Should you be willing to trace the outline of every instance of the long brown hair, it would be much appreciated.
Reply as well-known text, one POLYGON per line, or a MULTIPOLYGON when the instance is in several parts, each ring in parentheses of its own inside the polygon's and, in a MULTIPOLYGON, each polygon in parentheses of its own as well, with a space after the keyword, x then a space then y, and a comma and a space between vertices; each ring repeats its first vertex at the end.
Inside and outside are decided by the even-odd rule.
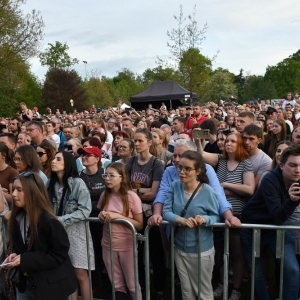
POLYGON ((47 142, 42 142, 42 143, 38 145, 38 147, 44 149, 46 153, 47 157, 47 161, 43 164, 43 170, 48 179, 49 178, 51 177, 51 164, 56 155, 57 151, 56 147, 51 143, 47 142))
MULTIPOLYGON (((123 205, 123 211, 126 217, 127 216, 129 215, 129 210, 128 191, 132 189, 131 188, 127 172, 125 167, 122 163, 118 162, 114 162, 109 165, 108 166, 106 170, 109 168, 112 168, 116 170, 118 174, 122 176, 122 179, 119 191, 119 193, 121 197, 123 205)), ((104 210, 109 204, 111 197, 112 192, 110 188, 106 187, 104 192, 104 196, 103 200, 101 204, 100 211, 104 210)))
MULTIPOLYGON (((30 227, 29 236, 29 241, 28 245, 30 249, 38 237, 38 225, 40 214, 44 211, 50 214, 55 218, 56 217, 53 211, 51 203, 45 186, 41 177, 37 174, 33 172, 28 172, 22 174, 15 178, 15 180, 20 180, 22 187, 23 192, 26 205, 26 212, 29 222, 30 227)), ((9 229, 10 239, 12 242, 15 229, 15 219, 19 212, 23 210, 22 208, 19 208, 13 204, 12 206, 11 215, 9 219, 9 229)))
POLYGON ((271 139, 267 154, 272 158, 273 158, 274 150, 276 146, 276 145, 279 141, 286 140, 286 124, 285 120, 281 119, 278 119, 274 120, 273 124, 276 123, 281 126, 281 133, 280 131, 278 138, 272 131, 270 140, 271 139))
POLYGON ((228 154, 226 151, 225 147, 227 142, 227 138, 231 135, 235 135, 237 139, 236 148, 235 159, 235 161, 240 162, 241 162, 250 157, 249 153, 246 151, 243 145, 243 140, 241 135, 237 132, 232 132, 226 137, 224 146, 223 155, 224 159, 228 160, 228 154))

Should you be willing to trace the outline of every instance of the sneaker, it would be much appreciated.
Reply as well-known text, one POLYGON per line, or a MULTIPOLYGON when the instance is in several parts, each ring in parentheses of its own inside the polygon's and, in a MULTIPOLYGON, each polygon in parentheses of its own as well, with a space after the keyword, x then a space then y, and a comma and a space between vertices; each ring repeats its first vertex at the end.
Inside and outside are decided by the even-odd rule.
POLYGON ((227 300, 239 300, 241 296, 241 294, 238 290, 234 289, 233 289, 229 299, 227 300))
POLYGON ((213 291, 213 296, 216 297, 221 297, 223 293, 223 285, 222 283, 218 283, 218 287, 213 291))

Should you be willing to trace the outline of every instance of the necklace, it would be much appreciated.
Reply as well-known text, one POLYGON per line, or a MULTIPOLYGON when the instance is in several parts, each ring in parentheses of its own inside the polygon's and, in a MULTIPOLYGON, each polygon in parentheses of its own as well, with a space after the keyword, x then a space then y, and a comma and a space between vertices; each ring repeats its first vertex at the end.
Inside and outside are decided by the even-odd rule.
POLYGON ((81 172, 84 174, 87 181, 87 186, 91 194, 94 190, 101 189, 102 187, 102 183, 100 182, 95 182, 95 180, 93 180, 96 176, 98 172, 95 172, 97 173, 90 175, 85 174, 87 173, 81 172))

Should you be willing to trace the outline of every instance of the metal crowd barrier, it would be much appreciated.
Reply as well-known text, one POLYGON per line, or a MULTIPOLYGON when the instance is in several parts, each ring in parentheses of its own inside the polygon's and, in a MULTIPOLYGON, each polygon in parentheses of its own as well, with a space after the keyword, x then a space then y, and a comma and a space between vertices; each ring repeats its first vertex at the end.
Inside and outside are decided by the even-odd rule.
MULTIPOLYGON (((138 267, 138 261, 137 240, 143 240, 142 236, 136 232, 136 229, 130 221, 120 218, 112 220, 109 224, 109 236, 111 237, 112 233, 112 224, 115 223, 126 225, 131 229, 133 238, 133 245, 132 243, 133 248, 134 270, 135 292, 136 290, 135 296, 135 300, 140 300, 138 290, 139 290, 138 267)), ((89 277, 91 300, 93 300, 92 288, 91 273, 91 267, 90 258, 91 258, 89 238, 89 222, 101 222, 99 218, 87 218, 85 221, 86 238, 87 244, 88 269, 89 277)), ((110 238, 110 255, 111 263, 112 285, 112 299, 115 300, 114 274, 114 267, 112 243, 112 239, 110 238)))
MULTIPOLYGON (((300 226, 279 226, 255 224, 242 224, 240 228, 244 228, 253 229, 252 259, 251 276, 251 300, 254 300, 255 258, 260 256, 260 244, 261 230, 277 230, 276 251, 276 258, 284 258, 284 236, 285 230, 300 230, 300 226)), ((230 228, 223 223, 215 223, 212 227, 224 228, 224 252, 223 259, 224 263, 223 292, 223 300, 228 300, 228 275, 229 253, 229 232, 230 228)), ((146 300, 150 300, 150 267, 149 244, 149 232, 152 227, 151 226, 147 226, 144 233, 145 247, 145 258, 146 292, 146 300)), ((175 300, 174 269, 174 245, 174 228, 177 226, 163 220, 160 225, 171 225, 171 292, 172 300, 175 300)), ((280 284, 279 299, 282 300, 283 282, 283 275, 284 259, 281 259, 280 264, 280 284)), ((200 284, 201 274, 201 259, 198 259, 198 299, 201 299, 200 294, 201 288, 200 284)), ((198 243, 198 258, 201 258, 201 247, 198 243)), ((198 239, 200 242, 201 227, 198 227, 198 239)))

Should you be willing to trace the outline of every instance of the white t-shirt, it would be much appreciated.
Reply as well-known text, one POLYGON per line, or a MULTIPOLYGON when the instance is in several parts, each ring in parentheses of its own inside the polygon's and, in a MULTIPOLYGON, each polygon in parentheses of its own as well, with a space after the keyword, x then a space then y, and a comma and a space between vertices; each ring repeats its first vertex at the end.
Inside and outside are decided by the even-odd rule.
POLYGON ((112 157, 112 148, 113 138, 112 134, 108 131, 107 132, 107 138, 105 142, 106 143, 110 144, 110 145, 109 149, 107 149, 107 153, 109 156, 111 161, 112 157))

